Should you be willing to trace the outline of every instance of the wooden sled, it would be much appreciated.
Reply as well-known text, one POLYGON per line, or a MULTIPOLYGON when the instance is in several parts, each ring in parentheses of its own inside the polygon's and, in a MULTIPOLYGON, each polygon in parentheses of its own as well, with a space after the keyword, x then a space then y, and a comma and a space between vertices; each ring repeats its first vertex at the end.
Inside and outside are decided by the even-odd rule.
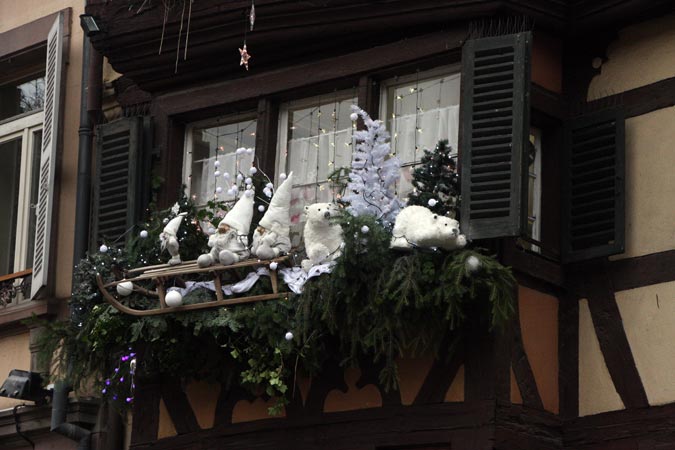
POLYGON ((245 297, 225 298, 222 291, 221 275, 225 272, 238 268, 267 266, 272 262, 282 263, 288 259, 284 256, 270 260, 263 260, 251 259, 235 264, 227 266, 217 264, 204 268, 199 267, 196 261, 189 261, 173 266, 166 264, 133 269, 126 272, 126 278, 105 284, 100 274, 97 274, 96 280, 99 290, 107 302, 120 311, 127 314, 137 316, 148 316, 178 312, 221 307, 274 299, 287 299, 287 293, 278 293, 278 279, 276 270, 270 270, 270 278, 272 286, 272 293, 245 297), (212 275, 217 299, 201 303, 171 307, 167 306, 165 301, 166 291, 166 282, 171 278, 200 273, 208 273, 212 275), (134 291, 139 292, 145 295, 159 298, 159 308, 144 310, 133 309, 123 304, 107 290, 125 282, 132 282, 134 291), (156 291, 149 290, 135 284, 144 280, 153 280, 156 286, 156 291))

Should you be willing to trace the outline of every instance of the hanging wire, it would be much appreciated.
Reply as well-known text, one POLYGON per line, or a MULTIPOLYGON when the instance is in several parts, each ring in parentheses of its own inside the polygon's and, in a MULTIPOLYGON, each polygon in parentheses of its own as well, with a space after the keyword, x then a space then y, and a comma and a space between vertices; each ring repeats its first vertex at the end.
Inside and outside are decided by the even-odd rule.
POLYGON ((413 166, 416 166, 418 162, 418 133, 421 131, 419 127, 419 114, 420 110, 419 103, 419 70, 418 68, 416 75, 415 91, 416 95, 415 123, 414 142, 414 157, 413 166))
POLYGON ((316 175, 315 179, 316 183, 315 188, 315 200, 318 200, 319 184, 320 186, 319 179, 319 172, 320 168, 319 164, 320 150, 320 141, 322 132, 321 123, 321 114, 322 116, 321 108, 321 104, 322 100, 319 97, 319 104, 317 114, 317 141, 315 145, 317 150, 316 157, 316 175))
MULTIPOLYGON (((216 133, 216 138, 215 160, 216 161, 218 161, 219 156, 220 144, 219 146, 220 133, 216 133)), ((214 199, 218 198, 217 192, 218 178, 215 174, 216 170, 220 170, 218 166, 214 172, 214 191, 213 195, 214 199)), ((220 121, 217 121, 217 125, 218 123, 220 121)), ((219 131, 219 126, 217 128, 219 131)))
MULTIPOLYGON (((329 172, 333 172, 335 169, 336 154, 337 150, 336 144, 337 130, 339 114, 339 105, 337 101, 337 90, 334 90, 334 102, 332 116, 333 125, 332 158, 329 163, 330 168, 329 172)), ((332 187, 331 190, 332 198, 332 202, 335 202, 336 198, 335 187, 332 187)))

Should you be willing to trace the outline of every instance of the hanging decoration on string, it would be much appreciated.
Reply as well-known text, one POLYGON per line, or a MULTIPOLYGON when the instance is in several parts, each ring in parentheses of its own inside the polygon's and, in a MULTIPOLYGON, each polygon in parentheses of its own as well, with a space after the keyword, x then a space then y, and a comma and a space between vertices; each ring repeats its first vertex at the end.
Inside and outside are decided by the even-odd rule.
POLYGON ((255 7, 254 1, 252 1, 249 15, 250 31, 253 31, 255 23, 256 16, 255 7))
POLYGON ((249 70, 249 61, 252 57, 249 53, 247 47, 247 33, 250 26, 250 31, 253 31, 256 15, 254 2, 252 1, 251 7, 247 15, 247 18, 244 29, 244 34, 243 47, 239 48, 240 56, 240 66, 244 66, 247 71, 249 70))

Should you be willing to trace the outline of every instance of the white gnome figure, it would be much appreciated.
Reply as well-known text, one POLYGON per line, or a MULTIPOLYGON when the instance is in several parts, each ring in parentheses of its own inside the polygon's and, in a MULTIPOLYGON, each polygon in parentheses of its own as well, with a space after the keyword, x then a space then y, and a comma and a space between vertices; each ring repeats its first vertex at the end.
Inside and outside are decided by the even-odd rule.
POLYGON ((176 265, 182 263, 179 252, 179 242, 177 236, 178 230, 183 220, 187 213, 183 212, 168 222, 159 237, 162 251, 167 250, 171 256, 171 258, 168 262, 169 265, 176 265))
POLYGON ((292 180, 293 176, 292 171, 283 183, 279 186, 271 200, 266 212, 259 222, 259 225, 254 232, 252 239, 251 254, 260 259, 272 259, 289 252, 291 248, 290 233, 290 209, 292 180))
POLYGON ((231 265, 249 257, 248 242, 247 234, 248 235, 253 214, 253 197, 252 192, 246 191, 242 197, 237 201, 233 207, 220 222, 215 233, 210 236, 208 241, 208 245, 212 250, 208 253, 200 255, 197 261, 199 267, 207 267, 217 262, 223 265, 231 265))

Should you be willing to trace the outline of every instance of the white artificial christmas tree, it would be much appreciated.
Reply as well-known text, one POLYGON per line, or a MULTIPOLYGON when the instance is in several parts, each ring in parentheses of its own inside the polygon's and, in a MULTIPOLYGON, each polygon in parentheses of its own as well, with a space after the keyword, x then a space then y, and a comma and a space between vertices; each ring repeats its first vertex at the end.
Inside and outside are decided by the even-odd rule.
POLYGON ((388 227, 393 226, 397 215, 402 206, 401 201, 396 197, 395 186, 400 177, 400 160, 390 154, 389 134, 381 120, 372 120, 368 114, 359 107, 352 105, 352 119, 356 120, 360 115, 367 129, 354 132, 354 137, 357 144, 352 157, 352 167, 343 200, 349 204, 348 211, 355 216, 366 215, 374 216, 381 223, 388 227))

